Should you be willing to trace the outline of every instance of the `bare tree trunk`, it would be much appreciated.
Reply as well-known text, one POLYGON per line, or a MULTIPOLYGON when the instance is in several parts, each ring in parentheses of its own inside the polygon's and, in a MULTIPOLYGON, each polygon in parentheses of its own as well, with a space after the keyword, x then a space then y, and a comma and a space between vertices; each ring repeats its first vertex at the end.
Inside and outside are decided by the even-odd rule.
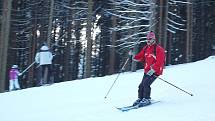
POLYGON ((87 24, 86 36, 87 42, 86 56, 85 67, 84 78, 87 78, 91 76, 91 63, 92 47, 92 39, 91 35, 92 21, 92 12, 93 2, 92 0, 88 0, 88 9, 87 24))
MULTIPOLYGON (((193 16, 192 18, 193 14, 193 9, 192 4, 187 4, 187 33, 186 48, 186 62, 191 62, 192 58, 192 34, 193 28, 192 30, 193 24, 192 26, 193 18, 192 20, 193 16)), ((187 0, 187 2, 191 2, 191 0, 187 0)))
POLYGON ((163 46, 166 50, 167 46, 167 27, 168 21, 167 23, 168 13, 168 0, 167 0, 164 2, 164 6, 167 6, 163 8, 165 8, 164 11, 164 15, 163 13, 164 17, 163 19, 164 23, 163 21, 163 28, 162 26, 163 30, 163 46))
MULTIPOLYGON (((109 74, 113 74, 115 70, 114 68, 115 66, 115 58, 116 60, 115 53, 115 46, 116 36, 116 32, 114 31, 113 30, 112 35, 111 45, 112 47, 110 49, 110 59, 109 57, 110 61, 109 59, 110 65, 109 63, 110 67, 109 70, 109 74)), ((113 26, 111 27, 115 27, 117 25, 116 18, 115 16, 111 17, 113 18, 112 23, 113 26)))
MULTIPOLYGON (((32 21, 33 27, 33 28, 31 32, 32 36, 32 41, 30 42, 31 46, 31 53, 28 60, 29 60, 28 62, 29 66, 32 62, 36 61, 34 60, 36 53, 37 43, 38 39, 37 41, 37 36, 36 32, 38 28, 37 27, 37 23, 38 23, 37 19, 35 19, 32 21)), ((28 80, 34 80, 34 77, 36 72, 34 68, 30 68, 28 72, 29 72, 28 75, 27 81, 28 80)), ((37 83, 36 79, 35 81, 31 81, 33 82, 33 85, 30 86, 33 86, 37 84, 37 83)), ((36 13, 34 14, 37 14, 37 10, 36 13)), ((39 7, 34 7, 37 8, 39 7)))
MULTIPOLYGON (((172 51, 168 51, 166 54, 166 64, 171 64, 172 57, 171 52, 172 51)), ((172 47, 173 49, 173 43, 170 39, 170 41, 168 41, 168 47, 165 49, 170 50, 171 50, 172 47)), ((169 38, 174 38, 172 36, 174 35, 171 33, 169 33, 169 38)))
POLYGON ((160 0, 160 6, 164 6, 165 7, 160 7, 160 16, 159 31, 159 42, 165 49, 167 45, 167 25, 168 9, 168 0, 160 0))
POLYGON ((47 38, 47 43, 50 47, 51 42, 51 38, 52 26, 53 16, 54 4, 54 0, 50 0, 51 4, 50 2, 50 7, 49 20, 48 31, 47 35, 48 33, 47 38))
MULTIPOLYGON (((72 80, 74 72, 75 72, 74 67, 76 67, 72 65, 74 65, 74 58, 75 48, 74 50, 75 46, 74 41, 75 41, 73 37, 72 39, 72 29, 74 30, 75 27, 73 23, 72 25, 72 22, 68 20, 73 20, 72 16, 67 17, 69 18, 65 18, 66 20, 67 23, 68 21, 68 26, 65 26, 66 31, 67 31, 65 39, 67 41, 67 45, 65 49, 65 67, 64 65, 65 76, 64 80, 72 80), (72 42, 68 42, 70 41, 72 40, 72 42)), ((74 13, 71 9, 70 12, 71 13, 73 14, 74 13)))
POLYGON ((0 45, 0 92, 2 92, 6 89, 5 88, 7 69, 7 56, 8 48, 9 38, 10 26, 10 22, 11 8, 12 0, 4 0, 3 3, 3 10, 2 21, 1 28, 0 45))

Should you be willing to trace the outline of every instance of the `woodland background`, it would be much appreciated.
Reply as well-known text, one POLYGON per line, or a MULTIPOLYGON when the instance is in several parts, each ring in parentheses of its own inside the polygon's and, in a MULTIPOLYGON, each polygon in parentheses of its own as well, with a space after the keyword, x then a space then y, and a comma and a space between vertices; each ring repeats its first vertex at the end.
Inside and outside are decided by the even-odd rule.
MULTIPOLYGON (((120 72, 123 65, 128 57, 128 52, 132 47, 136 54, 145 45, 146 35, 149 31, 155 31, 158 43, 166 49, 166 65, 173 65, 197 61, 205 58, 211 55, 215 54, 215 11, 215 1, 211 0, 0 0, 0 93, 8 89, 8 72, 13 64, 17 64, 21 72, 27 68, 30 64, 34 62, 34 58, 36 53, 44 42, 47 42, 54 55, 53 63, 52 67, 53 79, 55 83, 72 80, 109 75, 120 72)), ((36 85, 38 66, 36 64, 19 78, 22 88, 30 88, 36 85)), ((130 60, 130 61, 126 68, 126 71, 135 71, 143 66, 130 60)))

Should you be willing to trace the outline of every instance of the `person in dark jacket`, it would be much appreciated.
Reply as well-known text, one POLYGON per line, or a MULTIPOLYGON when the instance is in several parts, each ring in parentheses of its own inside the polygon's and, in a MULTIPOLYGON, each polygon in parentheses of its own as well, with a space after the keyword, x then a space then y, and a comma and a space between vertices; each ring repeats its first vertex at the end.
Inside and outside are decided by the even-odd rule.
POLYGON ((143 47, 143 48, 138 54, 134 56, 133 60, 140 62, 142 62, 144 66, 144 75, 142 81, 139 85, 138 92, 138 99, 134 102, 133 106, 137 105, 142 106, 149 105, 151 102, 151 96, 150 98, 151 92, 151 88, 150 86, 158 76, 162 74, 165 62, 165 50, 160 45, 156 44, 156 40, 155 33, 151 31, 151 32, 148 33, 147 38, 147 45, 143 47))

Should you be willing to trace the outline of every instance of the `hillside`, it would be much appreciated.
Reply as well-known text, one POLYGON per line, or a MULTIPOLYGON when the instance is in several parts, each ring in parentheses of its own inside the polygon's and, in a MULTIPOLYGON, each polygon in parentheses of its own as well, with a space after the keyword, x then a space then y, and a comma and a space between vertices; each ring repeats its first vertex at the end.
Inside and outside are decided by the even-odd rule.
POLYGON ((138 86, 141 81, 143 74, 143 70, 139 70, 136 72, 127 72, 120 74, 118 79, 113 88, 105 100, 104 97, 118 74, 109 76, 79 80, 60 83, 49 86, 37 87, 10 92, 0 94, 0 108, 1 106, 0 115, 1 113, 0 121, 144 121, 211 121, 215 119, 215 112, 214 108, 215 96, 214 90, 215 86, 214 72, 215 62, 215 56, 212 56, 206 59, 192 63, 165 67, 164 74, 160 77, 173 84, 195 95, 193 97, 158 79, 152 84, 152 98, 162 102, 136 110, 134 110, 127 112, 121 112, 114 107, 116 106, 120 107, 132 104, 137 98, 137 94, 138 86))

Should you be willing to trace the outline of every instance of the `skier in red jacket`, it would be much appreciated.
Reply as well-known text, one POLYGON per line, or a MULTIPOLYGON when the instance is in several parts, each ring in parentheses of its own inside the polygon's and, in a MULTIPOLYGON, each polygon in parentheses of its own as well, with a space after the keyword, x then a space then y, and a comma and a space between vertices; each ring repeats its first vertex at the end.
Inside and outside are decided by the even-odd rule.
POLYGON ((133 106, 137 105, 142 106, 148 105, 152 102, 150 102, 151 96, 150 98, 151 92, 151 88, 150 86, 158 76, 162 74, 165 62, 165 50, 160 46, 156 44, 156 38, 154 32, 152 32, 152 31, 148 33, 147 38, 147 45, 143 47, 143 49, 132 59, 139 62, 142 62, 144 66, 144 75, 142 81, 139 86, 138 93, 138 99, 134 102, 133 106))

